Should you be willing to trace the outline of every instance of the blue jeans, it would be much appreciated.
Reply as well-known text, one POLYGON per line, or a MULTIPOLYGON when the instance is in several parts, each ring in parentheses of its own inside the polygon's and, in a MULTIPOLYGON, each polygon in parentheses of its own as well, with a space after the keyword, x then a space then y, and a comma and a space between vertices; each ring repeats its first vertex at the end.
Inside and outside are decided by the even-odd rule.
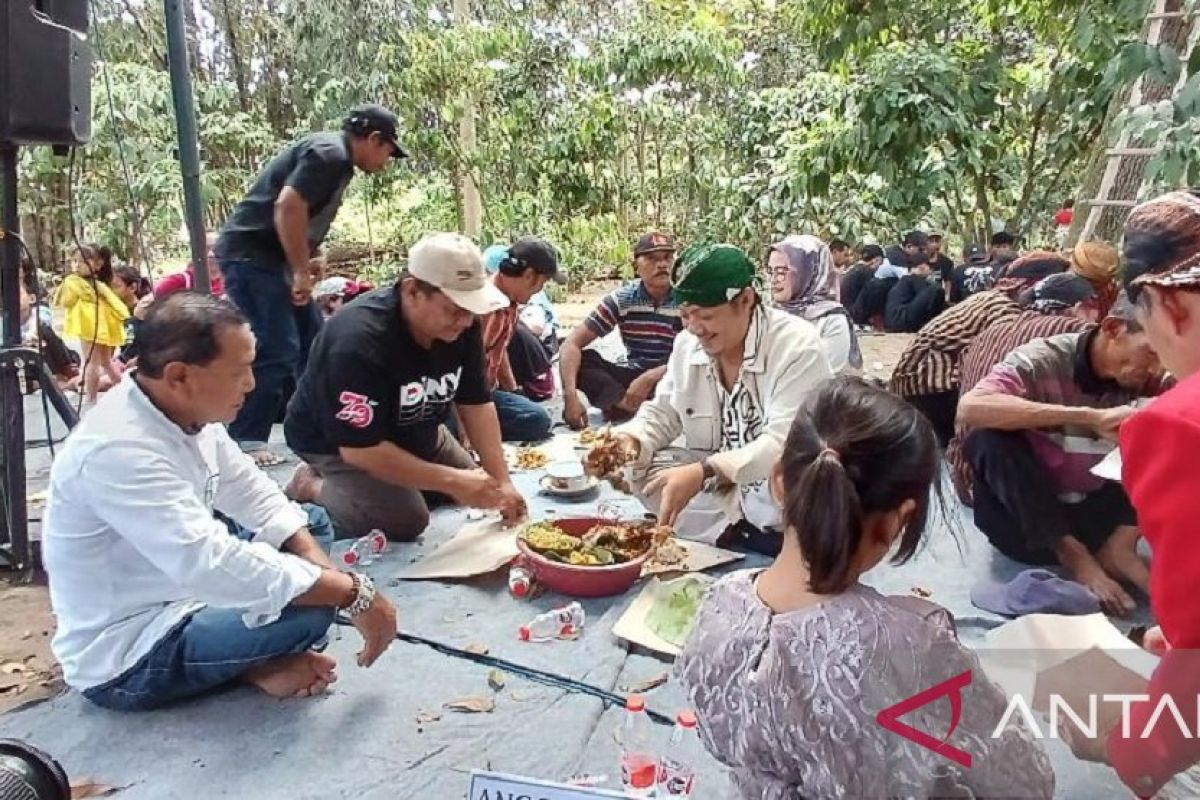
MULTIPOLYGON (((305 503, 300 505, 307 515, 307 526, 311 534, 324 551, 328 554, 335 539, 335 529, 329 514, 324 507, 313 503, 305 503)), ((223 521, 231 534, 245 541, 251 541, 255 534, 224 515, 217 514, 218 518, 223 521)))
POLYGON ((498 414, 503 442, 539 442, 549 438, 552 423, 550 415, 542 406, 519 394, 496 390, 492 395, 498 414))
POLYGON ((252 667, 287 655, 305 652, 324 639, 337 611, 331 607, 299 607, 289 606, 274 623, 250 629, 242 622, 242 610, 205 607, 182 622, 132 668, 116 679, 82 692, 87 699, 105 708, 126 711, 150 710, 221 687, 234 681, 252 667))
POLYGON ((229 427, 230 436, 242 446, 265 445, 282 408, 289 379, 298 380, 305 365, 308 350, 320 326, 320 312, 312 302, 302 308, 292 305, 288 266, 282 262, 226 260, 221 262, 225 289, 229 298, 248 319, 256 340, 256 355, 253 367, 255 387, 247 397, 236 419, 229 427))
MULTIPOLYGON (((335 609, 322 607, 287 607, 275 623, 252 629, 245 627, 238 609, 204 608, 180 624, 132 668, 114 680, 82 692, 88 699, 106 708, 130 711, 153 709, 210 690, 231 682, 252 666, 285 655, 307 651, 322 642, 333 620, 335 609)), ((304 504, 310 531, 327 553, 334 539, 333 526, 324 508, 314 504, 304 504)), ((254 534, 226 517, 222 517, 231 534, 249 541, 254 534)))

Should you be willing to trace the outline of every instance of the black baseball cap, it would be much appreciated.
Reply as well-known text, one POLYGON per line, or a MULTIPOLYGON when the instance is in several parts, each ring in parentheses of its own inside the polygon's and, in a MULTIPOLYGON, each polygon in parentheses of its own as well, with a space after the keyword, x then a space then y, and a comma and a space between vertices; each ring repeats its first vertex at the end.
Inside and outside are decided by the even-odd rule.
POLYGON ((968 263, 973 264, 983 263, 989 261, 989 252, 982 244, 974 243, 969 246, 966 253, 966 259, 968 263))
POLYGON ((399 119, 395 113, 383 106, 376 104, 364 104, 353 107, 343 124, 343 130, 362 136, 378 133, 384 139, 393 145, 393 158, 405 158, 409 155, 398 143, 399 119))
POLYGON ((861 258, 863 262, 878 258, 885 258, 884 250, 879 245, 870 244, 863 246, 861 252, 861 258))
POLYGON ((928 246, 930 237, 924 232, 919 230, 913 230, 906 234, 902 243, 905 246, 911 245, 919 247, 924 247, 928 246))
POLYGON ((656 252, 675 252, 677 248, 675 240, 669 235, 659 232, 649 232, 639 237, 634 250, 634 258, 656 252))
POLYGON ((559 267, 557 250, 540 237, 526 236, 515 241, 509 248, 505 258, 499 266, 503 269, 507 264, 521 271, 530 267, 538 274, 550 277, 558 284, 567 284, 567 274, 559 267))

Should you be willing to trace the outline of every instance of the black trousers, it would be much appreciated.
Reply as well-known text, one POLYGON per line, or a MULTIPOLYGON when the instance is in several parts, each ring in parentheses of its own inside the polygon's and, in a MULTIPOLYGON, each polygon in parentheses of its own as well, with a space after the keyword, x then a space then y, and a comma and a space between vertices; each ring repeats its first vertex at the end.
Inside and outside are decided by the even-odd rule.
POLYGON ((597 351, 589 349, 583 351, 577 382, 577 387, 585 394, 592 405, 607 414, 612 408, 623 399, 625 392, 634 380, 643 374, 643 370, 606 361, 597 351))
POLYGON ((1063 536, 1071 535, 1093 552, 1101 548, 1118 527, 1136 525, 1136 514, 1120 483, 1109 482, 1079 503, 1064 503, 1056 494, 1054 478, 1037 459, 1024 433, 983 429, 972 432, 963 443, 963 451, 974 472, 974 519, 976 525, 999 551, 1016 560, 1031 564, 1057 564, 1054 548, 1063 536))
POLYGON ((514 376, 518 384, 522 386, 547 372, 551 366, 551 355, 544 344, 522 321, 518 320, 507 348, 507 352, 514 376))
POLYGON ((958 391, 950 391, 906 397, 905 399, 931 422, 937 435, 940 446, 944 449, 955 434, 955 421, 959 397, 958 391))

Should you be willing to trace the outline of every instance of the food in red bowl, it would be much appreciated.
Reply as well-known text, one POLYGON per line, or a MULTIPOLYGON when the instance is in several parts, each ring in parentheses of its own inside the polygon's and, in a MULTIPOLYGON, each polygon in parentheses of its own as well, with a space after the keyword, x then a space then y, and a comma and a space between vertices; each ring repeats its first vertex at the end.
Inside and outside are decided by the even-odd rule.
POLYGON ((517 537, 517 544, 535 579, 549 588, 571 596, 584 597, 603 597, 623 593, 639 578, 643 565, 663 539, 670 536, 670 530, 644 522, 616 522, 592 517, 582 518, 568 518, 527 524, 517 537))

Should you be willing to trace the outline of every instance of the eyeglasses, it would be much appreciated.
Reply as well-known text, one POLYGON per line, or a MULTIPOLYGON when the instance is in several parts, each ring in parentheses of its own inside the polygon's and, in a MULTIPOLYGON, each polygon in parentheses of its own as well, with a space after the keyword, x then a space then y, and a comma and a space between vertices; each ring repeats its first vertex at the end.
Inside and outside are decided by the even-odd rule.
POLYGON ((776 267, 768 271, 771 277, 776 278, 786 278, 790 272, 790 267, 776 267))

